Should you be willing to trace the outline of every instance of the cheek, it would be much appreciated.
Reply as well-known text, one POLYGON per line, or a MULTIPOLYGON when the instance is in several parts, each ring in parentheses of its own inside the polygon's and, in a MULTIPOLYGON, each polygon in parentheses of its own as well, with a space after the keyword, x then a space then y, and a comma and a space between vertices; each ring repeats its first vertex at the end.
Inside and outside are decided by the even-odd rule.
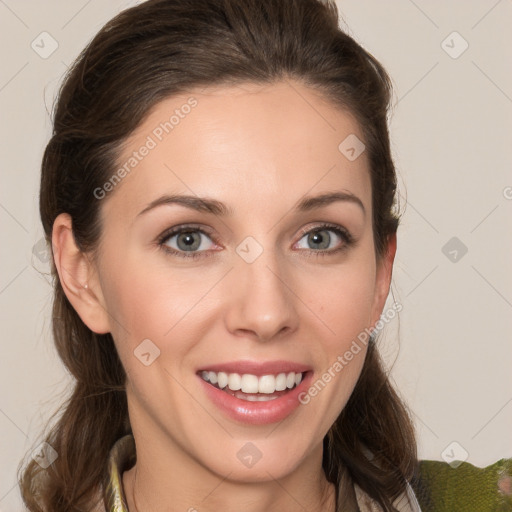
POLYGON ((330 350, 341 349, 362 331, 370 326, 375 286, 375 274, 371 262, 366 265, 340 267, 335 270, 331 270, 316 273, 314 277, 307 277, 303 282, 304 290, 309 290, 308 294, 311 311, 318 313, 318 318, 325 327, 327 333, 324 339, 329 340, 330 350))
POLYGON ((144 339, 151 339, 157 346, 162 347, 162 343, 172 337, 173 331, 182 326, 187 315, 204 292, 204 281, 180 278, 179 272, 172 272, 167 268, 134 259, 121 261, 112 259, 109 265, 105 267, 102 280, 102 286, 114 338, 120 340, 129 340, 128 344, 136 346, 144 339))
POLYGON ((322 420, 320 430, 325 433, 329 429, 345 406, 355 387, 365 361, 373 298, 374 283, 371 272, 363 271, 357 272, 352 268, 346 272, 333 273, 329 281, 325 281, 322 291, 318 287, 312 299, 312 311, 316 305, 321 324, 326 328, 318 327, 324 334, 321 338, 321 369, 302 398, 302 404, 316 410, 322 420))
POLYGON ((137 373, 140 369, 140 362, 133 356, 142 350, 144 340, 150 340, 160 352, 158 363, 173 371, 179 371, 180 362, 185 361, 191 352, 207 335, 212 323, 215 319, 216 302, 214 293, 208 293, 222 277, 225 271, 207 271, 203 269, 174 269, 151 258, 137 258, 134 250, 133 255, 122 262, 112 258, 104 270, 105 279, 102 284, 114 340, 124 367, 137 373))
POLYGON ((181 362, 185 361, 190 350, 201 337, 198 333, 200 329, 195 321, 201 313, 206 314, 198 301, 205 291, 205 280, 185 278, 180 274, 158 266, 127 259, 122 263, 116 262, 105 271, 104 294, 111 323, 113 338, 120 358, 127 373, 131 396, 138 402, 137 411, 141 407, 148 410, 155 419, 161 414, 161 403, 177 404, 183 399, 181 387, 174 384, 173 377, 182 382, 181 362))

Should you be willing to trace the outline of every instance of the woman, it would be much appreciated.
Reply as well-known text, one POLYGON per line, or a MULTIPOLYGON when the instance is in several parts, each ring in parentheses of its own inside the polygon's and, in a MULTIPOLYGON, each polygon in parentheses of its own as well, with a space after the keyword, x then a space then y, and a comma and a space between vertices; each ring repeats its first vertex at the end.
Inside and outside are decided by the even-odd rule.
POLYGON ((390 151, 386 118, 391 84, 382 66, 339 28, 335 4, 316 0, 151 0, 118 14, 97 35, 72 66, 61 89, 54 118, 54 132, 43 156, 40 211, 48 243, 52 244, 55 285, 53 331, 59 355, 76 380, 72 394, 46 438, 42 464, 34 459, 19 482, 29 511, 114 510, 146 511, 177 510, 306 510, 311 511, 420 510, 410 486, 418 464, 412 422, 382 368, 376 346, 377 329, 401 307, 398 303, 384 310, 391 280, 398 222, 395 205, 396 177, 390 151))

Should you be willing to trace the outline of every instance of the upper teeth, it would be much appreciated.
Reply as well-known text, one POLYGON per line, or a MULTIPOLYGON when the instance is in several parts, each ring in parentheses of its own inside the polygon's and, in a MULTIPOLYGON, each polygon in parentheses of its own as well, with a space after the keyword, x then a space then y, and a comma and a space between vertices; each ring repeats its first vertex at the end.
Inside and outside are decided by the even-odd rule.
POLYGON ((213 384, 217 384, 221 390, 227 386, 233 391, 241 390, 246 393, 263 393, 270 394, 276 391, 282 391, 287 388, 291 389, 302 381, 302 373, 288 372, 290 373, 280 373, 276 375, 264 375, 260 377, 252 374, 243 374, 207 371, 202 371, 201 375, 204 380, 213 384))

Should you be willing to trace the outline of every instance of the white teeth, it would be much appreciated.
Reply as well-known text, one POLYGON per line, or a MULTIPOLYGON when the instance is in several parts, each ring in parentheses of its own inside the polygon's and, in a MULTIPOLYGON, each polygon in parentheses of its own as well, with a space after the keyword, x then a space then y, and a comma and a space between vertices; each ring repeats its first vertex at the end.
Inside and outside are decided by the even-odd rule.
POLYGON ((248 401, 268 401, 273 400, 278 398, 277 396, 273 396, 273 397, 269 396, 261 395, 263 396, 249 395, 244 395, 243 393, 239 392, 235 392, 235 397, 241 399, 248 401))
MULTIPOLYGON (((217 384, 220 389, 228 388, 232 391, 237 391, 241 390, 244 393, 252 393, 271 394, 277 391, 283 391, 287 389, 291 389, 302 382, 303 374, 294 372, 284 373, 280 373, 276 375, 269 374, 259 377, 252 374, 243 374, 207 371, 202 371, 201 375, 204 380, 213 384, 217 384)), ((257 400, 263 399, 267 399, 267 397, 256 397, 257 400)))
POLYGON ((258 383, 259 381, 257 376, 249 374, 244 374, 241 378, 241 390, 245 393, 258 393, 258 383))
POLYGON ((228 374, 224 372, 219 372, 217 375, 218 381, 219 382, 217 382, 220 389, 222 389, 228 385, 228 374))
POLYGON ((236 391, 241 389, 241 377, 239 374, 233 373, 228 375, 228 383, 229 390, 236 391))
POLYGON ((259 393, 263 393, 270 394, 274 392, 276 388, 276 380, 274 376, 272 375, 265 375, 261 377, 260 376, 258 383, 258 391, 259 393))
POLYGON ((277 375, 276 380, 276 391, 282 391, 286 389, 286 375, 285 373, 281 373, 277 375))

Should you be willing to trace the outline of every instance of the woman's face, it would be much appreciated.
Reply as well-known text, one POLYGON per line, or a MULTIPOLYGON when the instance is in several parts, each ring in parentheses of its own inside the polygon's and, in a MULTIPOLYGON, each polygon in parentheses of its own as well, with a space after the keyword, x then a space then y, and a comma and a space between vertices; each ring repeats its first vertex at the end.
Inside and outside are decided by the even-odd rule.
POLYGON ((367 155, 363 150, 361 129, 353 118, 298 82, 283 82, 273 85, 249 85, 211 88, 167 99, 158 104, 124 147, 115 169, 123 169, 96 194, 100 201, 103 229, 97 256, 98 300, 127 374, 127 393, 132 427, 138 443, 138 463, 150 460, 163 465, 168 458, 241 481, 280 478, 308 464, 320 464, 323 437, 344 407, 356 383, 364 361, 367 346, 359 341, 357 352, 353 342, 379 319, 389 287, 390 265, 377 265, 373 243, 371 189, 367 155), (248 391, 237 395, 230 387, 248 391))

